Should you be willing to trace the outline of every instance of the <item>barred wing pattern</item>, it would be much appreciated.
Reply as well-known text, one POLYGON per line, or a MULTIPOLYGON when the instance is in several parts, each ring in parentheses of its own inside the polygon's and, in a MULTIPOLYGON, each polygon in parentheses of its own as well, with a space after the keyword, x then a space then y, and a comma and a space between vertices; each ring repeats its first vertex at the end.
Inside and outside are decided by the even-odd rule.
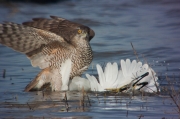
POLYGON ((69 59, 72 66, 69 74, 71 78, 77 75, 81 75, 83 71, 85 71, 91 62, 92 60, 92 51, 89 42, 95 35, 94 31, 88 27, 80 24, 69 21, 65 19, 54 16, 51 16, 51 19, 41 18, 34 18, 33 21, 27 22, 22 23, 24 24, 19 24, 8 22, 0 24, 0 43, 26 55, 31 61, 32 66, 37 67, 37 66, 41 69, 43 69, 30 84, 26 87, 26 91, 29 91, 36 86, 38 90, 46 83, 51 83, 51 87, 55 90, 61 90, 62 82, 62 75, 66 76, 68 74, 60 74, 64 73, 61 69, 61 65, 69 59), (82 30, 78 33, 78 29, 82 30))

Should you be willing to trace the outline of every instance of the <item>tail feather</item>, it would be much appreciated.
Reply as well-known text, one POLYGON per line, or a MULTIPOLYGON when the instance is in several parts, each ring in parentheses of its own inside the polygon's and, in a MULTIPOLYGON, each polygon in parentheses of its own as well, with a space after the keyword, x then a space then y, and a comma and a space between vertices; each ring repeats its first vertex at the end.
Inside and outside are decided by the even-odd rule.
POLYGON ((120 61, 122 72, 122 73, 125 77, 127 75, 126 62, 123 60, 120 61))
POLYGON ((128 58, 126 61, 122 60, 120 62, 122 69, 118 71, 118 67, 117 63, 110 64, 112 63, 107 63, 106 68, 105 66, 105 70, 103 73, 102 67, 98 64, 96 65, 98 74, 99 76, 99 83, 98 83, 96 78, 87 74, 86 75, 86 76, 89 80, 91 86, 91 90, 94 91, 104 91, 107 89, 114 89, 122 87, 129 84, 130 85, 137 81, 136 79, 144 74, 148 72, 149 74, 149 75, 140 80, 138 84, 133 88, 137 89, 141 88, 141 90, 143 90, 147 92, 151 92, 155 91, 156 92, 158 91, 156 86, 155 85, 159 86, 159 83, 157 82, 158 78, 157 78, 153 69, 148 66, 150 65, 146 64, 142 65, 142 62, 138 62, 135 60, 134 60, 131 62, 128 58), (142 87, 141 82, 142 84, 146 83, 148 84, 143 87, 142 87))
POLYGON ((90 83, 91 87, 91 91, 105 91, 103 87, 101 87, 103 86, 99 84, 97 80, 94 76, 90 76, 89 74, 86 74, 86 76, 88 79, 90 83))
POLYGON ((136 70, 137 66, 137 61, 135 60, 134 59, 131 63, 130 72, 135 72, 137 69, 136 70))
POLYGON ((131 71, 130 67, 131 69, 131 63, 130 59, 126 59, 126 63, 125 61, 126 65, 126 76, 130 74, 127 73, 131 71))
POLYGON ((99 81, 102 87, 106 85, 105 82, 105 76, 101 67, 98 63, 96 66, 97 67, 97 71, 99 76, 99 81))
POLYGON ((108 85, 109 81, 107 80, 112 79, 112 65, 109 61, 106 65, 104 72, 105 78, 105 86, 110 85, 109 83, 108 85))
POLYGON ((118 66, 116 62, 114 62, 112 66, 112 82, 110 78, 109 81, 110 82, 111 82, 112 87, 116 87, 118 82, 118 66))

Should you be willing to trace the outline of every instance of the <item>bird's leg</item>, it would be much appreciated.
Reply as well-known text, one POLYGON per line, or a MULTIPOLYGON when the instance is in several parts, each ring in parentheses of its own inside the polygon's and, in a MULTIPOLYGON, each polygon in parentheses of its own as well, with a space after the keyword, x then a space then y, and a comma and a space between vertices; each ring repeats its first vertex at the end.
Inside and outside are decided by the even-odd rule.
MULTIPOLYGON (((149 75, 149 72, 144 73, 146 74, 141 75, 141 76, 136 78, 135 80, 138 80, 131 86, 134 86, 141 80, 145 77, 149 75)), ((134 80, 133 79, 133 81, 134 81, 134 80)))
POLYGON ((129 85, 129 90, 128 88, 126 92, 132 92, 132 90, 134 90, 136 86, 136 84, 137 86, 139 81, 140 81, 145 77, 149 75, 149 72, 146 72, 146 73, 138 77, 131 81, 131 83, 129 85), (134 81, 135 81, 135 82, 134 83, 134 81))
POLYGON ((136 85, 139 85, 137 86, 142 85, 138 90, 142 89, 144 86, 148 85, 148 82, 143 82, 136 85))
POLYGON ((143 85, 137 90, 139 90, 144 87, 144 86, 148 84, 148 82, 139 83, 139 84, 137 83, 140 81, 145 77, 149 75, 149 72, 146 72, 146 73, 136 78, 130 82, 130 83, 119 88, 112 88, 106 89, 107 91, 119 93, 120 92, 127 91, 125 92, 130 92, 135 89, 136 85, 141 85, 143 85))
POLYGON ((130 87, 127 85, 125 85, 119 88, 112 88, 104 89, 108 91, 117 93, 122 92, 125 90, 126 90, 130 87))

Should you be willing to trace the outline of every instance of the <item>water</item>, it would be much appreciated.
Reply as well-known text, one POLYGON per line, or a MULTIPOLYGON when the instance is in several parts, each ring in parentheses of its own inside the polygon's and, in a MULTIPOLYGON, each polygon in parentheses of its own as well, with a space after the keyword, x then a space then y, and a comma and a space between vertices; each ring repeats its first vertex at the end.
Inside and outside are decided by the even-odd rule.
MULTIPOLYGON (((177 82, 174 88, 179 87, 180 53, 180 2, 179 0, 150 0, 127 0, 115 1, 101 0, 103 1, 92 0, 89 2, 81 0, 69 0, 67 1, 49 4, 21 3, 0 4, 0 22, 7 21, 21 23, 36 17, 44 17, 48 18, 51 15, 59 16, 67 19, 81 23, 90 27, 95 31, 96 35, 91 41, 91 45, 94 53, 94 57, 92 65, 99 63, 102 64, 109 61, 114 62, 119 62, 120 59, 130 58, 131 60, 136 59, 130 43, 132 42, 135 49, 138 53, 140 61, 149 63, 152 67, 161 77, 160 83, 162 87, 167 84, 164 80, 166 75, 169 77, 176 77, 169 79, 177 82)), ((157 96, 146 96, 144 100, 140 95, 131 100, 128 96, 116 96, 119 98, 119 102, 115 102, 115 96, 107 96, 106 98, 102 95, 98 98, 102 100, 106 99, 109 100, 105 103, 98 101, 94 93, 88 93, 92 103, 92 106, 87 106, 84 111, 78 108, 79 102, 79 94, 77 92, 68 99, 72 105, 69 112, 64 111, 64 103, 60 102, 61 93, 51 93, 46 100, 35 93, 29 93, 23 92, 24 88, 36 75, 41 70, 32 67, 28 59, 24 55, 4 46, 0 45, 0 104, 0 117, 30 118, 33 117, 51 117, 100 118, 133 118, 137 119, 139 115, 143 115, 143 118, 178 118, 178 114, 176 114, 175 107, 170 98, 166 98, 157 96), (37 106, 32 110, 29 109, 27 102, 32 103, 37 106), (3 69, 6 69, 6 77, 2 79, 3 69), (131 102, 127 109, 126 104, 130 102, 131 102), (53 107, 53 102, 58 103, 53 107)), ((96 70, 92 72, 91 67, 84 73, 96 74, 96 70)))

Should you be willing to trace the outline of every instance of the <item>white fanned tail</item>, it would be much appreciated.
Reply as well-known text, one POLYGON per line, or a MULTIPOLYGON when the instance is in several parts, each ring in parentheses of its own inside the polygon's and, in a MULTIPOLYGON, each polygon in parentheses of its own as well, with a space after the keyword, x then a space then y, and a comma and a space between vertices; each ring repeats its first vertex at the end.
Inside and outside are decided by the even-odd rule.
POLYGON ((61 64, 60 73, 62 77, 62 85, 61 90, 68 90, 68 85, 71 71, 72 64, 71 66, 72 63, 70 59, 69 59, 67 60, 61 64))
MULTIPOLYGON (((152 68, 147 64, 142 65, 142 62, 138 62, 135 60, 134 59, 131 63, 129 59, 125 60, 127 61, 121 60, 120 65, 121 63, 123 78, 121 80, 121 86, 126 85, 131 83, 132 84, 136 82, 138 77, 139 77, 148 72, 149 74, 141 79, 137 84, 144 83, 144 82, 148 84, 146 85, 140 89, 142 90, 140 91, 151 92, 156 92, 160 90, 158 89, 159 83, 157 81, 158 79, 156 75, 156 74, 152 68)), ((143 85, 136 85, 135 88, 135 90, 140 88, 143 85)))
POLYGON ((120 78, 118 75, 121 73, 118 71, 118 67, 117 63, 110 64, 112 63, 108 62, 106 66, 104 72, 102 68, 99 64, 96 65, 99 78, 99 83, 98 80, 93 76, 88 75, 90 74, 86 74, 86 76, 90 82, 91 86, 91 91, 106 91, 106 89, 114 88, 118 88, 120 83, 119 77, 120 78))
POLYGON ((138 77, 140 77, 146 73, 148 72, 148 75, 142 78, 133 88, 135 90, 140 89, 141 91, 150 92, 150 93, 159 91, 158 87, 159 85, 158 81, 157 83, 158 78, 157 78, 156 74, 153 69, 148 66, 148 64, 146 64, 142 65, 142 62, 138 62, 135 60, 134 60, 131 62, 128 58, 126 61, 122 60, 120 62, 121 66, 121 70, 118 70, 118 66, 117 63, 112 63, 114 64, 108 63, 107 64, 104 71, 103 71, 102 67, 98 64, 96 65, 99 78, 99 83, 98 80, 93 76, 88 75, 90 74, 86 74, 86 76, 89 80, 91 87, 91 91, 104 91, 107 89, 111 89, 120 88, 126 85, 130 85, 129 86, 133 85, 137 81, 138 77), (143 86, 139 84, 141 84, 145 83, 146 85, 143 86))

